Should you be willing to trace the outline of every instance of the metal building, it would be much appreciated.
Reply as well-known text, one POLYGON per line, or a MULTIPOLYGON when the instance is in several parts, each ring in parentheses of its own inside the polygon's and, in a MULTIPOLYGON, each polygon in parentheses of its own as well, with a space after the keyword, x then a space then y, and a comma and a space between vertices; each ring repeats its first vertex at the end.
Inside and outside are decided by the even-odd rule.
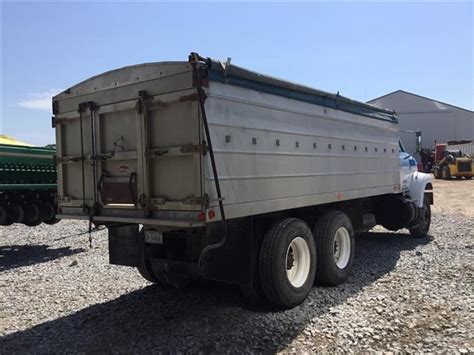
MULTIPOLYGON (((376 106, 395 110, 399 117, 400 126, 400 130, 406 130, 411 131, 420 130, 422 133, 422 148, 433 148, 435 139, 438 143, 443 143, 449 140, 474 139, 474 111, 462 108, 415 94, 401 90, 398 90, 367 102, 376 106)), ((411 133, 401 132, 401 137, 408 152, 415 152, 416 148, 416 143, 415 134, 411 133)))

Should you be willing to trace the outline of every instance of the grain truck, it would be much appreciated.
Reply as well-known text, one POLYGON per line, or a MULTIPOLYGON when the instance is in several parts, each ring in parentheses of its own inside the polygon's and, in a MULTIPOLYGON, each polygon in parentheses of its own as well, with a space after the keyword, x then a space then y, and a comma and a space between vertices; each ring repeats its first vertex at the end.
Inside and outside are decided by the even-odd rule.
POLYGON ((397 117, 394 112, 259 73, 192 53, 186 61, 161 62, 130 66, 100 74, 71 87, 53 98, 53 126, 56 130, 58 182, 58 211, 60 218, 83 219, 108 228, 110 263, 134 267, 149 282, 182 286, 193 276, 240 285, 245 294, 259 296, 276 305, 292 307, 304 301, 315 282, 336 286, 348 279, 354 259, 355 234, 380 224, 391 230, 408 228, 413 237, 425 237, 430 227, 431 176, 416 172, 416 161, 401 149, 397 117))

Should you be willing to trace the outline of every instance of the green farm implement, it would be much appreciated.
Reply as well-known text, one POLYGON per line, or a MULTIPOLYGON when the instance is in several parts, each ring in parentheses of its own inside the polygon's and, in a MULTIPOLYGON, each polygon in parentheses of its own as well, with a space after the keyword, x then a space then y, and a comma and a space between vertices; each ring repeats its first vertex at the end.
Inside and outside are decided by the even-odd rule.
POLYGON ((7 144, 0 144, 0 225, 9 225, 13 223, 22 223, 29 226, 35 226, 41 223, 53 224, 57 222, 55 197, 57 188, 56 183, 57 179, 55 161, 54 163, 55 149, 7 144))

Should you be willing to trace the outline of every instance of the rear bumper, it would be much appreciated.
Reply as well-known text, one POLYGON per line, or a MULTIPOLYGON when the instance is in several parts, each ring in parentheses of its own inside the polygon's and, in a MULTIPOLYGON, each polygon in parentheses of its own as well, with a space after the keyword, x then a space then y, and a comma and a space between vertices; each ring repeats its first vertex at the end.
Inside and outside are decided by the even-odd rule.
POLYGON ((146 216, 143 210, 116 208, 118 209, 108 208, 102 210, 91 218, 82 208, 72 207, 61 207, 60 212, 57 217, 61 219, 91 220, 96 225, 115 223, 136 224, 159 226, 173 228, 194 228, 203 227, 207 224, 199 220, 199 215, 200 211, 155 211, 146 216))
MULTIPOLYGON (((155 249, 148 249, 147 253, 143 254, 143 245, 140 241, 139 226, 135 224, 129 225, 120 225, 108 226, 110 264, 138 267, 145 257, 149 258, 154 270, 183 273, 190 275, 199 275, 204 278, 240 285, 252 285, 253 271, 256 265, 256 258, 259 242, 259 238, 253 238, 252 220, 246 219, 233 221, 228 221, 226 233, 222 227, 222 223, 210 223, 205 230, 201 230, 196 233, 178 232, 163 232, 161 240, 155 243, 155 249), (181 238, 190 242, 189 244, 173 244, 172 240, 181 238), (176 248, 177 245, 181 245, 178 252, 176 248), (158 251, 162 247, 162 252, 158 251)), ((151 230, 157 230, 153 226, 151 230)))

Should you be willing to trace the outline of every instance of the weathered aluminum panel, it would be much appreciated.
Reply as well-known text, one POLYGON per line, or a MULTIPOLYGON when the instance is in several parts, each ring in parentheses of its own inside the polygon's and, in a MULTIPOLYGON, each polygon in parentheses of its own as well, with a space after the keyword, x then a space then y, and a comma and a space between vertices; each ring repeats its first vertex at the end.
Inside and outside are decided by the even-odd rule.
MULTIPOLYGON (((153 224, 175 227, 194 227, 203 225, 198 213, 207 209, 206 201, 210 201, 211 208, 218 206, 209 155, 205 149, 203 129, 190 63, 185 62, 167 62, 122 68, 88 79, 53 98, 56 127, 60 218, 86 218, 93 212, 93 221, 153 224), (81 145, 81 120, 82 124, 82 150, 81 145)), ((265 90, 258 90, 259 76, 237 69, 231 72, 232 80, 208 77, 205 104, 227 219, 400 191, 398 160, 398 127, 390 112, 381 110, 371 112, 371 107, 342 98, 345 108, 338 109, 339 95, 332 95, 325 105, 314 103, 325 100, 325 94, 274 79, 262 80, 265 90), (247 81, 239 81, 238 74, 247 81)))
MULTIPOLYGON (((189 211, 202 211, 201 154, 189 147, 199 146, 202 141, 198 110, 191 68, 187 62, 171 62, 128 67, 106 73, 87 80, 56 96, 53 100, 58 147, 57 155, 59 180, 58 197, 61 216, 86 216, 93 212, 95 221, 116 221, 144 220, 157 216, 156 210, 189 211), (82 175, 84 169, 84 187, 82 175)), ((195 214, 178 214, 165 215, 164 221, 169 225, 181 225, 190 226, 199 223, 195 214)))
MULTIPOLYGON (((206 109, 210 126, 226 214, 230 218, 337 201, 398 191, 400 187, 398 153, 398 128, 396 123, 367 117, 278 96, 217 82, 211 81, 207 94, 206 109)), ((206 191, 215 198, 212 173, 207 163, 206 176, 206 191)))
POLYGON ((186 87, 190 88, 192 84, 191 66, 186 62, 160 62, 158 63, 150 63, 125 67, 109 71, 90 78, 76 85, 53 97, 53 110, 55 115, 60 113, 63 114, 67 112, 76 112, 80 103, 91 101, 95 102, 99 106, 117 103, 132 98, 137 98, 138 92, 143 90, 148 92, 149 95, 156 95, 178 91, 186 87))

